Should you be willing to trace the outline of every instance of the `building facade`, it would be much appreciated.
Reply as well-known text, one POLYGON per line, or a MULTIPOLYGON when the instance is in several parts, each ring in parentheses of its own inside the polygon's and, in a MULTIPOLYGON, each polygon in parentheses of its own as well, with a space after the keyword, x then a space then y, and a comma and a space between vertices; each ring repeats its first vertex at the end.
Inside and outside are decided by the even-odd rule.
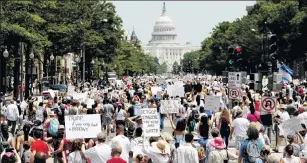
POLYGON ((180 45, 180 44, 177 40, 176 41, 177 37, 176 29, 173 23, 171 18, 166 15, 166 12, 165 1, 163 6, 162 13, 162 14, 157 20, 153 29, 152 37, 148 44, 143 46, 142 47, 145 53, 158 58, 160 64, 166 63, 168 68, 168 72, 172 71, 173 64, 176 62, 180 64, 181 60, 182 60, 185 53, 197 50, 201 49, 200 48, 200 46, 195 46, 191 45, 188 41, 185 45, 180 45))

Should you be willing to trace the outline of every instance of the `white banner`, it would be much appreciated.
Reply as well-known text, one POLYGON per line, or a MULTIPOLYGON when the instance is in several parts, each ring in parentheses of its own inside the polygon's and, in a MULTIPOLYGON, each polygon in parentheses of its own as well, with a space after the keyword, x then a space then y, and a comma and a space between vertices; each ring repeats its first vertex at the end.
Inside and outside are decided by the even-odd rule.
POLYGON ((96 138, 98 133, 101 132, 101 119, 99 114, 91 114, 87 115, 71 115, 65 116, 65 122, 66 138, 70 139, 73 138, 96 138))
POLYGON ((221 104, 220 97, 221 96, 205 96, 205 102, 204 106, 205 110, 207 110, 218 111, 221 104))
POLYGON ((164 114, 169 113, 178 113, 179 109, 179 108, 181 105, 180 101, 178 100, 162 100, 160 101, 161 105, 160 108, 160 112, 164 114))
POLYGON ((149 137, 160 136, 160 120, 159 115, 156 108, 146 108, 144 109, 140 109, 140 111, 139 111, 142 118, 143 126, 143 130, 144 136, 149 137))

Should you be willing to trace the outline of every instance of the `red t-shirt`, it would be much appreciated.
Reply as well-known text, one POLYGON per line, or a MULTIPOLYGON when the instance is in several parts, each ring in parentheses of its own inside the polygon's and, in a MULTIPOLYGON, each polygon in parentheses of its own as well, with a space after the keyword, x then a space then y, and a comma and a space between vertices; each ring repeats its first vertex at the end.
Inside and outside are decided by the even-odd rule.
POLYGON ((126 161, 119 157, 120 158, 113 158, 107 161, 107 163, 128 163, 126 161))
POLYGON ((32 143, 31 147, 31 151, 34 151, 35 149, 36 153, 41 152, 47 154, 48 154, 49 150, 49 148, 46 143, 41 140, 36 140, 36 141, 32 143))

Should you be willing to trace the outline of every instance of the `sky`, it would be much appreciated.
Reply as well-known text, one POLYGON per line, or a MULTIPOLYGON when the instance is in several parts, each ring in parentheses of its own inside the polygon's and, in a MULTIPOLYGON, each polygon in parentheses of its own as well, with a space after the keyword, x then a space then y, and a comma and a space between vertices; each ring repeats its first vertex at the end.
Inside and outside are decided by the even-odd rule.
MULTIPOLYGON (((177 39, 181 44, 185 44, 186 42, 190 42, 195 45, 200 45, 205 38, 209 37, 212 30, 219 22, 226 21, 233 21, 238 18, 240 18, 247 14, 246 10, 246 6, 250 6, 256 3, 256 1, 166 1, 166 15, 171 18, 176 28, 177 35, 177 39)), ((134 29, 138 38, 143 44, 148 44, 151 37, 156 20, 162 15, 163 1, 112 1, 116 8, 117 14, 122 18, 124 29, 129 31, 129 38, 134 27, 134 29)))

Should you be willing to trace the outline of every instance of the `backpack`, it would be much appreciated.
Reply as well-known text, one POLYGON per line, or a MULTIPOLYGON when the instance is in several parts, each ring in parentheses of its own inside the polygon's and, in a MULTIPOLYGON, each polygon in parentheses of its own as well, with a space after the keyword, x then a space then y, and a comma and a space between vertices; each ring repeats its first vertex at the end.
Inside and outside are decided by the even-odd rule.
POLYGON ((196 122, 197 121, 193 120, 189 122, 188 131, 189 133, 193 132, 195 128, 196 122))
POLYGON ((250 142, 249 140, 247 146, 246 150, 247 158, 250 163, 255 163, 257 159, 261 158, 261 151, 258 146, 258 140, 251 140, 250 142))
POLYGON ((54 135, 52 136, 56 136, 58 131, 59 125, 58 121, 56 119, 52 119, 51 118, 50 123, 48 130, 49 134, 54 135))

